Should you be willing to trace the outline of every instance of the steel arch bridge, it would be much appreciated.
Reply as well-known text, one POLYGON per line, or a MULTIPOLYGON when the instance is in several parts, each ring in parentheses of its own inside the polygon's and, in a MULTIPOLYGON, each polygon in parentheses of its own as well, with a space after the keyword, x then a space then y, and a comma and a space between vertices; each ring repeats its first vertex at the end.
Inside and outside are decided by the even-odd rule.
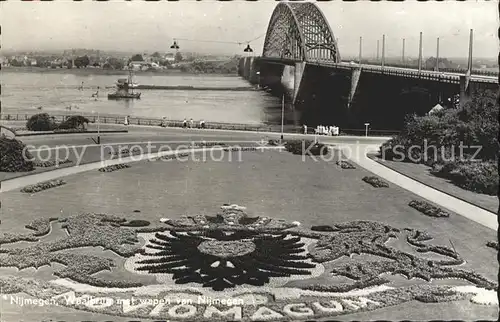
POLYGON ((302 3, 286 2, 281 2, 276 7, 271 17, 268 27, 263 50, 263 58, 285 60, 299 62, 324 62, 339 63, 341 60, 336 40, 326 19, 316 4, 309 2, 302 3))

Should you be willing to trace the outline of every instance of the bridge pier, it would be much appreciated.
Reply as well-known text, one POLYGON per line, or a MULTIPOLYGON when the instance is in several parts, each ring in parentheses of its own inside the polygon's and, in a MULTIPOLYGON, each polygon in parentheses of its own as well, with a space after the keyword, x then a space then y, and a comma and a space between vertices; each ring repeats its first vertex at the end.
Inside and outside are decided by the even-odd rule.
POLYGON ((353 102, 354 96, 355 96, 359 81, 361 74, 361 67, 354 69, 352 69, 351 80, 351 86, 349 95, 348 100, 347 107, 350 108, 353 102))
POLYGON ((466 104, 472 100, 472 96, 471 94, 472 92, 470 80, 470 76, 466 75, 462 76, 460 76, 460 92, 459 105, 460 109, 464 108, 466 104))
POLYGON ((295 64, 294 77, 294 84, 292 101, 294 105, 297 101, 298 97, 301 87, 302 82, 304 78, 304 74, 306 67, 306 63, 304 62, 298 62, 295 64))

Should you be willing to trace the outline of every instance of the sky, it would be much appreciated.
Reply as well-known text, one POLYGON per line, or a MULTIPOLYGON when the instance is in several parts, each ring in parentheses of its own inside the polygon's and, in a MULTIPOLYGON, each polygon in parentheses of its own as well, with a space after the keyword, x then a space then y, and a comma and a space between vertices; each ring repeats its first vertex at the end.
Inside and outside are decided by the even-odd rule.
MULTIPOLYGON (((247 2, 240 0, 229 2, 218 2, 211 0, 199 2, 188 0, 177 2, 154 2, 113 0, 106 2, 60 0, 52 2, 40 2, 0 1, 0 20, 2 24, 2 50, 53 50, 81 48, 147 53, 157 51, 168 52, 174 38, 187 40, 178 40, 181 51, 221 54, 242 54, 248 40, 261 37, 250 43, 256 54, 261 54, 269 20, 277 2, 270 0, 247 2), (188 40, 240 42, 244 45, 192 41, 188 40)), ((376 2, 360 1, 351 3, 339 1, 315 2, 325 15, 338 42, 341 56, 358 56, 359 36, 363 38, 363 57, 372 57, 376 56, 377 40, 382 44, 382 34, 386 35, 386 57, 401 57, 402 39, 406 37, 405 56, 418 56, 419 32, 423 32, 423 56, 436 56, 436 38, 440 37, 440 57, 466 57, 468 52, 469 29, 474 29, 474 57, 497 58, 499 48, 497 37, 498 21, 497 1, 473 1, 460 2, 452 1, 423 3, 409 0, 404 2, 376 2)))

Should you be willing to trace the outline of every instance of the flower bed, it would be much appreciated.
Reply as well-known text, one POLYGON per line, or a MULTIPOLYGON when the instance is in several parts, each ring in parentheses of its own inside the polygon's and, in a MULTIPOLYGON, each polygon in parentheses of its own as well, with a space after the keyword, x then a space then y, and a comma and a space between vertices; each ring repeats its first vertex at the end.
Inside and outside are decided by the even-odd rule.
POLYGON ((449 217, 450 215, 449 213, 442 209, 434 206, 428 203, 429 202, 413 200, 409 203, 409 206, 415 209, 428 216, 433 217, 449 217))
POLYGON ((381 179, 375 176, 366 176, 362 178, 363 181, 371 185, 376 188, 385 188, 389 187, 389 184, 381 179))
MULTIPOLYGON (((139 221, 131 221, 127 223, 125 219, 110 215, 86 213, 58 220, 67 232, 66 237, 50 241, 40 241, 35 244, 22 248, 10 248, 1 250, 5 255, 0 257, 0 267, 16 267, 20 269, 32 267, 36 268, 56 262, 65 266, 54 270, 54 275, 63 278, 68 278, 74 281, 95 286, 108 287, 134 287, 141 286, 141 283, 127 280, 108 280, 92 275, 101 271, 110 270, 114 267, 113 259, 85 254, 74 254, 70 249, 85 247, 101 247, 112 251, 123 257, 129 257, 141 252, 141 248, 138 244, 137 232, 158 232, 166 230, 162 227, 122 227, 127 224, 130 226, 139 221)), ((6 237, 0 237, 0 242, 9 243, 22 240, 37 241, 36 237, 48 232, 49 226, 49 220, 36 220, 29 225, 31 229, 36 229, 35 233, 11 234, 6 237)), ((140 220, 140 225, 146 222, 140 220)))
POLYGON ((0 234, 0 245, 22 241, 26 241, 35 242, 39 240, 38 237, 48 234, 50 231, 50 222, 59 219, 57 218, 48 218, 50 219, 42 218, 38 218, 34 220, 29 224, 24 227, 34 231, 26 233, 18 234, 14 234, 10 233, 0 234))
POLYGON ((303 155, 313 155, 315 156, 328 154, 328 146, 320 143, 315 143, 309 140, 290 140, 285 142, 285 148, 290 152, 294 154, 303 155))
POLYGON ((45 168, 57 166, 63 164, 72 163, 72 161, 68 159, 63 159, 65 160, 58 160, 42 161, 36 160, 33 162, 35 167, 43 167, 45 168))
POLYGON ((102 172, 111 172, 122 169, 126 168, 130 168, 131 166, 127 164, 115 164, 117 165, 112 165, 100 168, 99 171, 102 172))
POLYGON ((28 186, 21 189, 21 192, 28 193, 34 193, 56 187, 66 184, 65 180, 57 179, 59 180, 55 180, 43 182, 28 186))
POLYGON ((226 147, 222 150, 227 151, 232 151, 230 152, 239 151, 255 151, 258 149, 255 147, 226 147))
POLYGON ((351 163, 347 161, 340 160, 335 163, 343 169, 356 169, 356 167, 351 163))
POLYGON ((490 241, 488 242, 487 242, 486 246, 493 248, 497 250, 499 250, 499 246, 498 242, 494 241, 490 241))
POLYGON ((127 148, 124 148, 118 151, 111 152, 110 150, 109 155, 110 153, 113 157, 124 156, 129 156, 142 154, 143 151, 140 148, 136 147, 131 150, 127 148))
POLYGON ((69 128, 65 129, 61 128, 57 128, 52 131, 55 133, 64 133, 68 132, 72 133, 79 132, 87 132, 87 129, 79 128, 69 128))
POLYGON ((171 160, 175 159, 188 157, 191 154, 187 153, 180 153, 178 154, 174 154, 162 156, 163 157, 152 159, 155 160, 171 160))
POLYGON ((222 142, 194 142, 192 145, 192 146, 197 147, 211 147, 218 146, 222 147, 227 146, 227 144, 222 142))

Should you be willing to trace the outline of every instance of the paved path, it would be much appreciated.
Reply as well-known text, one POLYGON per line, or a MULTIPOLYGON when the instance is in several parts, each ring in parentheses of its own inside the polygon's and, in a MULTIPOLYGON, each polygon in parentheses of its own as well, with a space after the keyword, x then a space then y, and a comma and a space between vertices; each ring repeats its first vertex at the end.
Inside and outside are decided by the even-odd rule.
POLYGON ((420 183, 410 178, 400 174, 384 166, 369 158, 366 153, 378 151, 379 145, 370 144, 348 145, 339 145, 338 148, 342 150, 346 157, 367 170, 384 179, 412 192, 417 195, 434 203, 491 229, 498 230, 498 219, 495 213, 487 211, 468 203, 420 183))

